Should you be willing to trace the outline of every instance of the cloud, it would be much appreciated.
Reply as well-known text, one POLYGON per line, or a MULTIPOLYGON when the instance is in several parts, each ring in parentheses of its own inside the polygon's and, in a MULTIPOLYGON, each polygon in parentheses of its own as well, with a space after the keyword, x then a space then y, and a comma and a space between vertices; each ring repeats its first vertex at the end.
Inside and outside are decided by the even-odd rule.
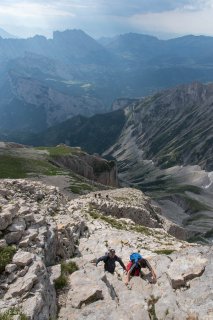
POLYGON ((0 7, 0 16, 1 26, 12 33, 21 36, 31 36, 37 33, 41 33, 50 36, 54 27, 55 23, 58 19, 62 19, 71 18, 75 16, 74 10, 67 10, 57 2, 48 0, 44 1, 39 0, 37 1, 28 1, 24 0, 20 1, 5 0, 1 0, 0 7))
POLYGON ((137 13, 155 13, 166 12, 175 10, 190 11, 198 11, 205 8, 211 7, 213 2, 212 0, 105 0, 93 1, 91 0, 90 3, 96 4, 96 5, 100 12, 105 12, 105 14, 108 14, 120 16, 129 16, 133 15, 137 13))
POLYGON ((213 23, 212 19, 213 13, 213 8, 200 11, 191 10, 183 12, 182 10, 176 10, 168 12, 158 13, 140 14, 132 16, 128 19, 128 23, 133 26, 137 29, 141 29, 145 28, 155 33, 160 30, 162 32, 168 32, 177 34, 182 35, 187 34, 202 35, 200 34, 209 35, 213 35, 213 23))
POLYGON ((93 36, 110 35, 132 31, 135 32, 158 34, 160 32, 166 33, 185 34, 189 33, 198 34, 213 34, 213 24, 210 20, 210 14, 212 14, 213 4, 213 0, 58 0, 1 0, 0 5, 0 26, 12 33, 17 33, 27 35, 31 35, 37 33, 41 33, 49 36, 53 30, 59 30, 77 28, 82 29, 93 36))
POLYGON ((73 12, 69 12, 58 7, 57 5, 48 3, 49 2, 42 4, 43 3, 28 2, 24 1, 22 2, 18 2, 13 4, 14 5, 1 4, 0 7, 0 15, 5 15, 13 17, 14 16, 18 18, 29 17, 36 17, 34 18, 49 16, 70 16, 75 15, 71 13, 73 12))

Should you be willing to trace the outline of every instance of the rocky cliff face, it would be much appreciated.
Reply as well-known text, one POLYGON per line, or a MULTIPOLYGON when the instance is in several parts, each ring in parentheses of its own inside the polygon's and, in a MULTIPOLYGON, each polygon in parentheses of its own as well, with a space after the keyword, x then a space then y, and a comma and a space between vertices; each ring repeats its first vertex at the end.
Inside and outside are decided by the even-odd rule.
POLYGON ((117 167, 115 161, 108 161, 98 156, 91 155, 84 153, 80 151, 78 155, 54 156, 51 162, 63 168, 68 169, 90 180, 95 181, 104 185, 112 186, 116 187, 118 185, 117 174, 117 167))
POLYGON ((103 320, 128 319, 185 319, 209 320, 213 317, 212 308, 212 247, 189 244, 183 241, 178 240, 164 231, 165 223, 161 221, 159 209, 151 205, 150 200, 139 191, 132 189, 119 189, 108 191, 101 191, 98 196, 94 193, 69 201, 54 187, 47 186, 39 182, 34 182, 26 180, 0 180, 0 202, 1 208, 0 217, 1 221, 0 225, 1 233, 0 248, 1 252, 11 252, 4 260, 0 254, 0 298, 1 315, 15 306, 29 319, 40 320, 48 320, 55 317, 58 309, 58 319, 89 319, 99 318, 103 320), (150 282, 150 274, 146 272, 143 278, 131 278, 129 286, 125 286, 121 267, 117 266, 115 275, 104 273, 102 265, 94 266, 95 259, 104 254, 111 247, 115 248, 117 254, 126 264, 131 252, 138 251, 149 260, 152 266, 156 269, 158 283, 154 284, 150 282), (63 269, 59 263, 64 260, 75 262, 79 269, 67 277, 64 288, 55 290, 55 286, 61 274, 63 269))
POLYGON ((29 319, 48 319, 55 316, 57 311, 56 298, 56 294, 53 281, 55 272, 54 265, 57 264, 59 259, 67 259, 74 255, 75 249, 75 245, 80 235, 84 233, 85 226, 82 220, 77 217, 69 220, 69 223, 62 224, 63 219, 63 215, 66 211, 66 199, 59 193, 55 187, 48 187, 39 183, 21 180, 17 181, 13 180, 0 181, 0 200, 1 206, 0 219, 1 241, 0 239, 1 262, 0 287, 0 294, 1 298, 0 305, 1 312, 13 308, 14 306, 22 308, 24 313, 26 313, 29 319), (61 216, 60 224, 55 220, 54 215, 60 212, 61 216))

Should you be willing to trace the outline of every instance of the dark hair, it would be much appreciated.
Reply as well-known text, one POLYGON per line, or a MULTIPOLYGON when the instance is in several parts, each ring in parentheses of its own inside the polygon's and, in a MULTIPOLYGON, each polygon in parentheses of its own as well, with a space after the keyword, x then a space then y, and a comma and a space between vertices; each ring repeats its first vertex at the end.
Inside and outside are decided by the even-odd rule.
POLYGON ((146 260, 143 258, 139 260, 138 261, 138 262, 142 268, 146 268, 147 266, 146 260))

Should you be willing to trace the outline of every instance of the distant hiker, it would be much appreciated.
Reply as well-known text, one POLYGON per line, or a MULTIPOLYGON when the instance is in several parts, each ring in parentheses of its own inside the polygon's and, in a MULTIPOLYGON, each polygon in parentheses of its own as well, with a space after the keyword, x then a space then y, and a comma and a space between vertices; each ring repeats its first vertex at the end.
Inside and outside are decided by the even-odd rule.
POLYGON ((123 262, 119 257, 115 255, 115 251, 114 249, 110 249, 106 254, 98 259, 97 258, 96 264, 96 268, 100 261, 103 261, 104 263, 104 270, 110 272, 112 274, 114 273, 116 265, 115 262, 117 261, 123 268, 125 272, 126 270, 126 268, 123 262))
POLYGON ((106 195, 106 199, 109 199, 109 197, 110 196, 106 195))
POLYGON ((95 197, 96 199, 97 195, 95 192, 95 197))
POLYGON ((101 193, 98 194, 99 198, 101 198, 101 193))
POLYGON ((148 259, 143 258, 139 253, 134 253, 130 255, 130 262, 126 265, 127 275, 126 284, 128 284, 131 276, 139 276, 143 277, 144 275, 141 269, 143 268, 147 268, 150 270, 152 277, 152 282, 155 283, 156 281, 156 276, 155 272, 147 260, 148 259))

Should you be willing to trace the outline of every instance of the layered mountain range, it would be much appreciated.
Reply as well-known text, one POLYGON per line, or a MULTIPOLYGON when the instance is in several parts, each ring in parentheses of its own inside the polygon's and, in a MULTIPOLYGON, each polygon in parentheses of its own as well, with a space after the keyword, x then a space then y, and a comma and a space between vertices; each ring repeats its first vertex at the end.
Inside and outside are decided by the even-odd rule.
POLYGON ((151 196, 161 207, 164 214, 174 222, 187 228, 190 234, 200 237, 200 233, 210 239, 212 238, 213 216, 212 186, 213 176, 213 124, 213 84, 204 85, 196 82, 189 85, 181 85, 141 99, 119 99, 113 103, 114 112, 93 116, 89 118, 78 116, 52 127, 45 131, 38 134, 29 134, 23 133, 1 136, 2 140, 9 140, 37 146, 41 145, 52 146, 63 143, 73 146, 80 146, 88 152, 101 154, 108 158, 117 160, 120 184, 124 186, 128 185, 139 188, 151 196))
POLYGON ((95 40, 80 30, 69 30, 62 32, 54 32, 52 40, 41 36, 37 36, 27 39, 6 39, 0 38, 0 131, 4 132, 12 128, 17 130, 22 129, 38 132, 79 114, 88 116, 109 111, 114 100, 121 97, 128 98, 141 97, 167 87, 181 83, 191 82, 196 80, 204 82, 212 81, 213 75, 213 38, 189 36, 170 40, 160 40, 154 37, 131 33, 108 39, 95 40))
MULTIPOLYGON (((9 133, 8 139, 27 144, 53 146, 60 143, 65 143, 72 146, 82 146, 86 151, 113 155, 118 159, 135 159, 139 155, 141 160, 151 160, 157 166, 163 169, 176 165, 200 165, 201 168, 209 171, 213 171, 213 160, 212 156, 213 150, 213 114, 212 110, 213 106, 213 84, 204 85, 197 82, 187 85, 181 85, 174 88, 165 90, 151 96, 140 99, 119 99, 113 103, 113 108, 118 109, 109 113, 96 115, 89 117, 78 116, 50 128, 38 134, 27 135, 22 132, 9 133)), ((3 135, 0 137, 6 139, 8 135, 3 135)))
POLYGON ((118 161, 119 178, 122 185, 131 185, 139 188, 148 193, 161 205, 165 214, 176 222, 187 227, 194 232, 202 233, 209 237, 212 237, 212 211, 213 129, 212 125, 213 85, 195 82, 162 91, 158 90, 179 83, 188 82, 194 80, 213 81, 213 38, 189 36, 165 41, 153 37, 131 33, 110 39, 95 40, 80 30, 68 30, 64 32, 55 32, 52 39, 38 36, 28 39, 0 39, 0 138, 4 141, 12 141, 37 146, 41 145, 52 146, 63 143, 73 146, 79 146, 91 153, 98 153, 118 161))

